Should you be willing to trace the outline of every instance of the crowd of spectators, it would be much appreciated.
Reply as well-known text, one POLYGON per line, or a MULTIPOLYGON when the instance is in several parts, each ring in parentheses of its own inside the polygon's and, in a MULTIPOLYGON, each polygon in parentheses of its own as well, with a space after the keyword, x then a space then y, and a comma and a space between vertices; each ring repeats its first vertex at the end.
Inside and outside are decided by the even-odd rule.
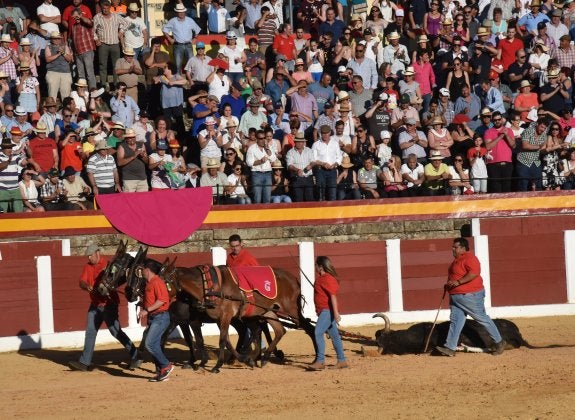
POLYGON ((292 0, 242 0, 168 1, 161 36, 151 37, 139 1, 101 0, 94 2, 71 0, 62 9, 46 0, 33 12, 21 1, 3 0, 0 9, 0 102, 2 139, 0 157, 0 211, 30 211, 90 209, 96 195, 211 186, 216 204, 270 203, 520 191, 571 189, 575 188, 575 119, 573 115, 573 72, 575 68, 575 2, 528 0, 459 1, 449 0, 351 0, 292 0))

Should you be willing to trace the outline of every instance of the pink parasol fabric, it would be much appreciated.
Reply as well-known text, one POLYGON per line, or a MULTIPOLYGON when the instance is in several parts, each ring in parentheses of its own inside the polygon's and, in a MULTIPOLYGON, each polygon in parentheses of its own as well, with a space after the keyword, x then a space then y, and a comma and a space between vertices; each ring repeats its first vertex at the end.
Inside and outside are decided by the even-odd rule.
POLYGON ((185 240, 201 226, 212 206, 212 187, 202 187, 177 190, 154 191, 139 193, 128 193, 97 195, 97 202, 109 222, 117 229, 123 233, 147 245, 159 247, 169 247, 185 240))

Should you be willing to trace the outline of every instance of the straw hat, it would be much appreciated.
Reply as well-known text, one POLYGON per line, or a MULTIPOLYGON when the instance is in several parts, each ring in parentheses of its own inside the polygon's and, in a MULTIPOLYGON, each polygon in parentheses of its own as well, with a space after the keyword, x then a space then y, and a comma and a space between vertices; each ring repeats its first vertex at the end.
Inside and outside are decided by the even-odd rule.
POLYGON ((440 116, 436 116, 432 121, 431 123, 432 127, 434 125, 444 125, 445 123, 441 117, 440 116))
POLYGON ((547 72, 547 78, 555 78, 559 77, 560 70, 558 69, 552 69, 547 72))
POLYGON ((430 160, 443 160, 443 156, 442 156, 440 151, 438 150, 432 150, 430 153, 429 161, 430 160))
POLYGON ((410 66, 408 67, 407 67, 403 74, 405 75, 403 76, 413 76, 415 73, 414 67, 410 66))
POLYGON ((95 148, 96 151, 103 150, 111 149, 112 147, 109 145, 108 145, 106 140, 105 139, 98 141, 98 142, 95 148))
POLYGON ((528 80, 522 80, 520 84, 520 88, 531 87, 532 87, 532 85, 530 81, 528 80))
POLYGON ((272 169, 283 169, 283 166, 280 160, 278 159, 276 159, 271 165, 272 169))
POLYGON ((179 3, 175 6, 174 11, 177 12, 186 12, 187 10, 185 6, 183 4, 179 3))
POLYGON ((134 130, 130 128, 129 128, 127 129, 126 129, 124 134, 124 138, 132 138, 136 137, 136 134, 134 130))
POLYGON ((451 18, 447 18, 443 20, 442 25, 445 26, 451 25, 453 24, 453 20, 451 18))
POLYGON ((87 79, 81 78, 75 83, 77 87, 88 87, 88 84, 86 80, 87 79))
POLYGON ((48 133, 48 129, 44 122, 38 122, 34 130, 37 133, 42 133, 46 134, 48 133))
POLYGON ((127 46, 124 50, 123 48, 123 54, 127 56, 134 56, 135 54, 134 50, 132 48, 128 47, 127 46))
POLYGON ((0 42, 12 42, 12 41, 9 34, 3 34, 0 39, 0 42))
POLYGON ((123 123, 119 121, 114 121, 113 124, 112 128, 113 130, 116 129, 125 130, 125 127, 123 123))
POLYGON ((393 31, 387 36, 388 40, 400 39, 400 35, 395 31, 393 31))
POLYGON ((429 40, 427 36, 427 35, 424 34, 420 36, 417 42, 419 43, 428 42, 429 40))
POLYGON ((303 132, 298 132, 295 137, 294 140, 295 141, 301 141, 305 142, 306 140, 303 132))
POLYGON ((29 46, 31 45, 31 41, 27 38, 25 37, 20 39, 20 46, 29 46))
POLYGON ((54 31, 50 33, 50 38, 53 39, 58 39, 62 38, 62 36, 59 31, 54 31))
POLYGON ((140 10, 140 9, 137 3, 130 3, 128 9, 130 11, 136 11, 136 12, 140 10))
POLYGON ((339 103, 350 98, 349 93, 346 91, 340 91, 337 96, 337 102, 339 103))
POLYGON ((547 47, 547 46, 543 40, 539 39, 536 41, 535 48, 540 47, 545 53, 549 51, 549 47, 547 47))
POLYGON ((344 156, 342 159, 341 165, 340 166, 346 169, 353 167, 354 165, 351 161, 349 156, 344 156))
POLYGON ((179 148, 181 147, 177 139, 170 139, 168 143, 169 148, 179 148))
POLYGON ((208 169, 218 168, 220 167, 220 163, 215 159, 208 159, 208 161, 206 167, 208 169))

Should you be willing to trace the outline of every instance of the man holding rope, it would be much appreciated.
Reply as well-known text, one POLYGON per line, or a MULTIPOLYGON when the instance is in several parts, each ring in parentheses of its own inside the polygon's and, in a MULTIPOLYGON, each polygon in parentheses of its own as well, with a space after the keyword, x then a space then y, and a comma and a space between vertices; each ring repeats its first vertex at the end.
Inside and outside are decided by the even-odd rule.
POLYGON ((454 260, 451 264, 448 273, 448 280, 444 287, 450 296, 450 325, 448 335, 444 346, 437 346, 436 350, 441 356, 454 357, 461 332, 465 324, 467 314, 484 326, 495 344, 492 350, 492 355, 499 355, 503 353, 505 344, 495 324, 486 312, 484 303, 485 293, 480 272, 480 263, 477 257, 469 252, 469 242, 464 238, 456 238, 453 242, 453 252, 454 260))

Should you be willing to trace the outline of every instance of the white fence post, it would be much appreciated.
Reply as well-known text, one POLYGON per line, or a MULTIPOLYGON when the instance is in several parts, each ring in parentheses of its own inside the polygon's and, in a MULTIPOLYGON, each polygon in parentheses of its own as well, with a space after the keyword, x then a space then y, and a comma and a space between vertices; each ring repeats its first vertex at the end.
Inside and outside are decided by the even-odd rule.
POLYGON ((388 286, 389 312, 403 312, 403 300, 401 260, 401 244, 400 239, 387 239, 386 244, 388 286))
POLYGON ((54 333, 53 299, 52 290, 51 256, 40 256, 36 258, 36 263, 38 287, 39 320, 39 334, 50 334, 54 333))
POLYGON ((471 223, 471 235, 475 237, 481 235, 481 226, 480 219, 478 218, 472 218, 471 223))
POLYGON ((474 237, 474 244, 475 256, 479 259, 481 266, 481 277, 482 277, 485 290, 485 307, 490 309, 491 305, 491 296, 490 273, 490 263, 489 252, 488 235, 479 235, 474 237))
POLYGON ((227 256, 227 252, 225 248, 221 247, 213 247, 211 248, 212 256, 212 262, 213 266, 226 265, 227 256))
POLYGON ((564 231, 564 248, 565 256, 566 278, 567 299, 567 303, 575 303, 575 258, 574 254, 575 248, 575 231, 564 231))
POLYGON ((305 300, 306 304, 303 308, 303 315, 308 318, 314 318, 316 317, 313 300, 314 293, 313 288, 313 284, 309 284, 315 282, 315 257, 314 242, 298 242, 299 250, 299 260, 301 292, 305 300))
POLYGON ((63 239, 61 240, 62 250, 62 256, 71 256, 71 243, 70 239, 63 239))

